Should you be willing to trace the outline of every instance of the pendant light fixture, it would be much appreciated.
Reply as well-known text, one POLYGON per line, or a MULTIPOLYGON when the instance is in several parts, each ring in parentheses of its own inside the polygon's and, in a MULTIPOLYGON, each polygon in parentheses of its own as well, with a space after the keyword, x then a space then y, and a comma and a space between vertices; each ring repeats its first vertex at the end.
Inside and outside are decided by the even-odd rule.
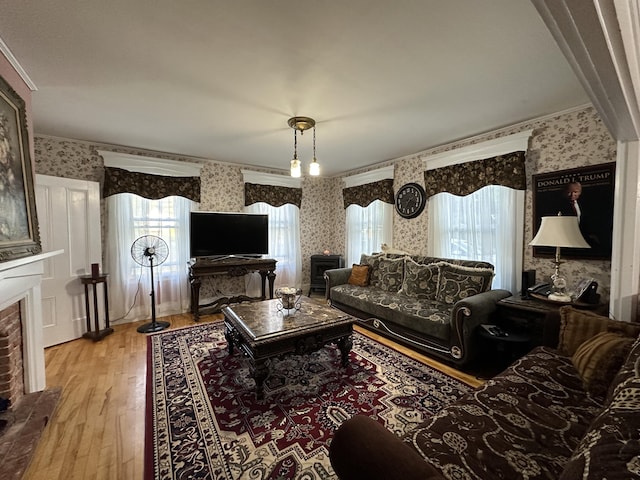
POLYGON ((301 177, 301 163, 297 156, 297 136, 298 130, 303 135, 304 131, 313 128, 313 159, 309 168, 309 174, 316 177, 320 172, 319 165, 316 158, 316 145, 315 124, 315 120, 309 117, 296 116, 289 119, 288 124, 294 131, 294 155, 290 165, 291 177, 301 177))

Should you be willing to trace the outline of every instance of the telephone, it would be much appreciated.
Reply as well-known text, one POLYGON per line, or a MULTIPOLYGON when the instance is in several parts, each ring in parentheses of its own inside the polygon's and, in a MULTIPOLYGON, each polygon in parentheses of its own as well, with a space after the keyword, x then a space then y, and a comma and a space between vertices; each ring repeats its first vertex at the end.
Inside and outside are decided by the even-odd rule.
POLYGON ((574 290, 575 292, 575 301, 591 304, 596 304, 599 302, 600 296, 597 292, 598 284, 593 278, 587 278, 580 281, 576 286, 574 290))
MULTIPOLYGON (((575 286, 573 298, 578 302, 593 304, 598 304, 600 296, 597 292, 598 284, 593 278, 587 278, 582 280, 575 286)), ((539 283, 528 288, 528 293, 539 296, 548 297, 552 291, 552 287, 550 283, 539 283)))
POLYGON ((552 289, 551 284, 549 283, 538 283, 528 288, 528 292, 546 297, 551 293, 552 289))

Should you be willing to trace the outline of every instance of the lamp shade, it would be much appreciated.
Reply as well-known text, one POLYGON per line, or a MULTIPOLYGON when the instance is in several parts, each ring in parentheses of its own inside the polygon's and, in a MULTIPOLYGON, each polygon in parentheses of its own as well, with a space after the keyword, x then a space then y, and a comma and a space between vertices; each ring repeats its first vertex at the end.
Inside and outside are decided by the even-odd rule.
POLYGON ((548 217, 542 217, 542 222, 537 233, 529 245, 534 246, 566 247, 571 248, 590 248, 590 246, 585 240, 580 230, 577 216, 550 216, 548 217))

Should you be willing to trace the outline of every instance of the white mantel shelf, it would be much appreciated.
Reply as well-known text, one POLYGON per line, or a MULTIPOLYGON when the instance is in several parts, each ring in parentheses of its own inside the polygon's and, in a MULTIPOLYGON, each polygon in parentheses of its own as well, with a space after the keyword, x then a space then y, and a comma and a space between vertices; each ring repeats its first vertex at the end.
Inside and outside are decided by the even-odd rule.
POLYGON ((44 272, 44 261, 54 256, 62 254, 65 250, 56 250, 0 263, 0 309, 4 309, 17 302, 22 302, 21 315, 23 350, 23 360, 25 393, 32 393, 46 389, 46 382, 44 352, 41 285, 44 272))
POLYGON ((61 249, 56 251, 46 252, 40 254, 24 257, 0 263, 0 272, 17 268, 18 267, 36 262, 38 262, 57 255, 61 254, 65 251, 61 249))

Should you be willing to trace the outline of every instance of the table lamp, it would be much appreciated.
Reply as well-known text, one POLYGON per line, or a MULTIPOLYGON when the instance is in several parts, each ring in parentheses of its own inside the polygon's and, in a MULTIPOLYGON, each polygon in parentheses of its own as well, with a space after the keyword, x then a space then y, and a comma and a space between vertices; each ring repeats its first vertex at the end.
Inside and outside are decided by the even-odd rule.
POLYGON ((559 215, 555 216, 542 217, 542 221, 539 229, 533 240, 528 244, 531 246, 542 246, 555 247, 554 273, 551 277, 553 285, 551 294, 548 297, 549 300, 561 302, 570 302, 571 298, 566 291, 567 280, 559 273, 560 259, 560 248, 590 248, 590 246, 585 240, 579 228, 578 219, 576 216, 563 216, 559 215))

